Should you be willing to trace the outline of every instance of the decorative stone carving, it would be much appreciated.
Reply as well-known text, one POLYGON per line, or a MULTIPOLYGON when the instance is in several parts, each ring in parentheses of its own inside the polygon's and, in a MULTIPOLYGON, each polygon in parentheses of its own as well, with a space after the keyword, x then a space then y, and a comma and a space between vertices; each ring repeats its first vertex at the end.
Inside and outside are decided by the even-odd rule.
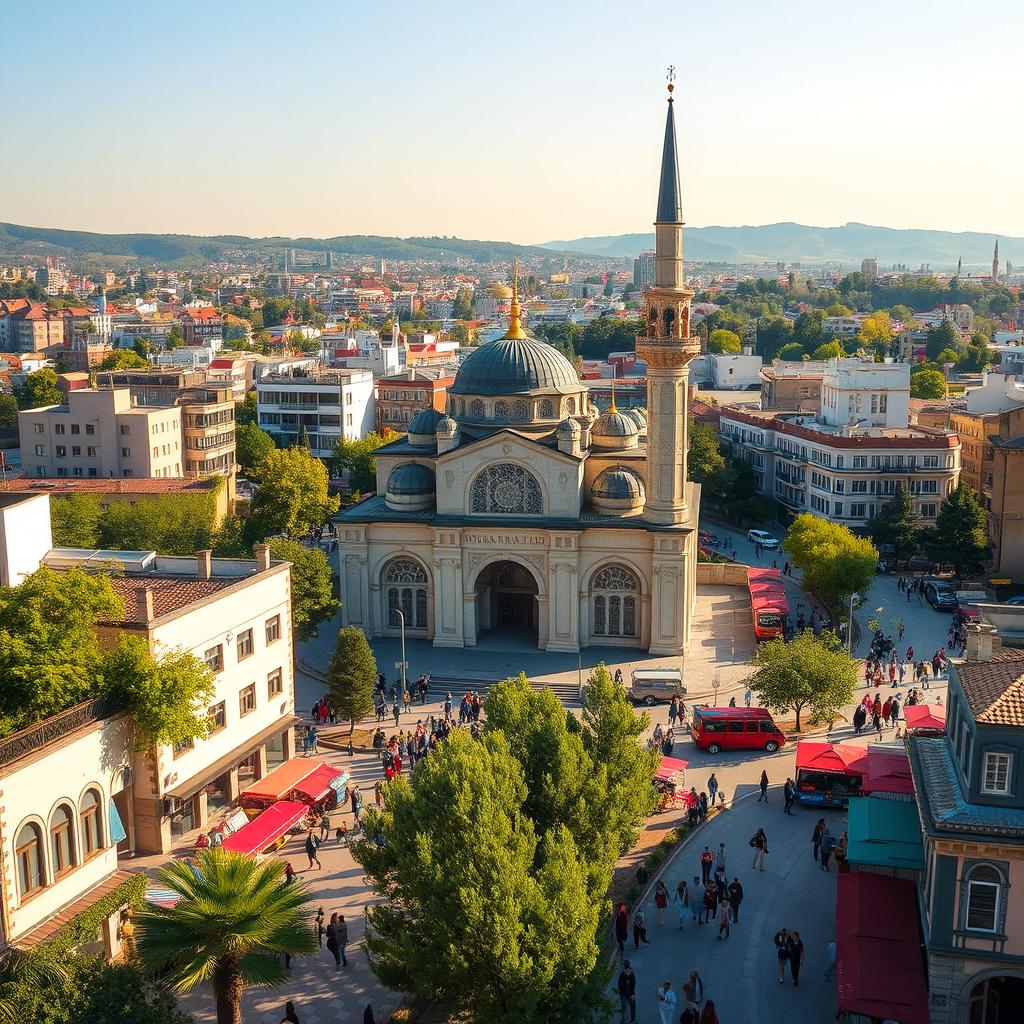
POLYGON ((448 489, 452 488, 454 484, 455 476, 453 470, 447 470, 445 474, 445 484, 448 489))

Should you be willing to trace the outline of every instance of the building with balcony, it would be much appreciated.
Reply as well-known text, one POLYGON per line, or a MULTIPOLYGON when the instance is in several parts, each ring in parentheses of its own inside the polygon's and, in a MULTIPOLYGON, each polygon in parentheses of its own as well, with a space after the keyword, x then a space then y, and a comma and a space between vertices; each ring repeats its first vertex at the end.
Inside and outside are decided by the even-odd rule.
POLYGON ((331 455, 339 439, 359 440, 375 428, 375 404, 372 372, 364 370, 337 369, 323 372, 291 376, 275 374, 267 374, 257 383, 258 419, 259 426, 276 437, 283 446, 295 443, 302 437, 308 442, 314 455, 325 459, 331 455))
POLYGON ((223 322, 221 316, 215 308, 207 306, 188 307, 181 313, 181 327, 185 345, 211 347, 214 340, 219 344, 222 340, 223 330, 223 322))
POLYGON ((389 429, 399 433, 405 433, 409 423, 418 413, 428 409, 440 413, 445 410, 447 389, 454 381, 454 376, 439 368, 417 367, 404 372, 382 377, 376 381, 375 394, 376 419, 378 431, 389 429))

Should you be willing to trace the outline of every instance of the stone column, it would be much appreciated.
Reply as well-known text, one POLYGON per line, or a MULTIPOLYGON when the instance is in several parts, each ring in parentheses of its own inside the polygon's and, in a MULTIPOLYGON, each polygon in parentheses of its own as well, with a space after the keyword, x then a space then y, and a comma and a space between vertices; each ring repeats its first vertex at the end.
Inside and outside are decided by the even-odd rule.
POLYGON ((464 619, 464 608, 463 559, 461 547, 461 533, 449 530, 437 530, 434 535, 433 588, 433 646, 438 647, 460 648, 465 646, 464 619))
POLYGON ((549 566, 549 579, 548 624, 546 650, 576 653, 580 647, 579 624, 579 602, 577 590, 577 567, 578 557, 569 558, 565 556, 557 557, 553 554, 549 566))

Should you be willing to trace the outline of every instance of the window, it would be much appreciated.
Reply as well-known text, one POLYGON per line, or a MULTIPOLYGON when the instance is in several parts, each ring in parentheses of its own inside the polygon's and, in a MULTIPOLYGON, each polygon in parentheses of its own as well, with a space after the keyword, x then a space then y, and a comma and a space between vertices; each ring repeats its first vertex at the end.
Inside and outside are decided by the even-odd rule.
POLYGON ((45 431, 45 427, 43 423, 34 423, 33 426, 34 433, 39 434, 43 434, 45 431))
POLYGON ((66 457, 66 446, 60 445, 56 445, 56 455, 58 458, 62 458, 66 457))
POLYGON ((131 456, 131 452, 130 448, 122 447, 121 450, 121 456, 125 458, 129 458, 131 456))
POLYGON ((1012 760, 1012 755, 1007 753, 997 753, 987 752, 984 756, 983 784, 982 791, 986 793, 999 794, 1010 794, 1010 772, 1012 760))
POLYGON ((126 436, 130 435, 130 426, 122 424, 119 429, 120 436, 126 436))
POLYGON ((853 456, 853 468, 867 468, 867 456, 853 456))
POLYGON ((90 789, 83 796, 80 809, 80 816, 83 844, 83 852, 86 859, 100 851, 102 846, 102 827, 100 802, 97 790, 90 789))
POLYGON ((95 431, 94 425, 90 424, 86 424, 85 431, 86 435, 94 435, 95 431))
POLYGON ((46 445, 35 445, 34 448, 35 455, 40 456, 46 456, 46 445))
POLYGON ((65 425, 60 423, 56 423, 54 429, 55 434, 61 435, 65 434, 65 425))
POLYGON ((71 427, 71 431, 70 431, 72 435, 76 435, 80 434, 80 424, 72 424, 71 427))
POLYGON ((208 735, 212 735, 224 729, 226 725, 226 717, 225 702, 222 701, 209 708, 208 715, 208 735))
POLYGON ((194 749, 194 739, 190 737, 174 744, 173 749, 173 755, 175 758, 193 749, 194 749))
POLYGON ((401 611, 406 628, 426 628, 428 624, 427 619, 427 579, 423 568, 412 559, 396 559, 388 564, 382 578, 384 583, 387 605, 389 626, 398 627, 400 623, 398 612, 401 611))
POLYGON ((52 814, 49 825, 52 869, 55 878, 75 867, 74 811, 68 805, 62 804, 52 814))
POLYGON ((283 679, 282 670, 279 668, 268 674, 267 678, 268 690, 268 698, 271 699, 279 694, 283 693, 283 679))
POLYGON ((265 640, 268 645, 278 640, 281 634, 280 625, 280 615, 276 615, 265 621, 265 640))
POLYGON ((541 401, 538 407, 538 417, 548 419, 553 418, 554 414, 553 405, 550 400, 544 399, 546 400, 541 401))
POLYGON ((72 448, 72 457, 81 457, 81 446, 73 445, 72 448))
POLYGON ((87 456, 92 458, 96 457, 96 446, 87 446, 87 456))
POLYGON ((244 717, 256 709, 256 701, 255 684, 253 683, 242 689, 239 694, 239 702, 240 716, 244 717))
POLYGON ((866 514, 866 505, 863 503, 852 503, 850 506, 850 518, 864 518, 866 514))
POLYGON ((471 512, 478 513, 512 515, 543 515, 543 499, 540 485, 535 477, 523 467, 512 464, 499 464, 484 469, 473 482, 471 494, 471 512))
POLYGON ((236 645, 237 659, 240 661, 244 660, 252 655, 254 650, 252 629, 251 628, 238 635, 236 645))
POLYGON ((639 586, 636 576, 628 569, 618 566, 609 566, 597 572, 592 583, 592 633, 596 636, 614 636, 637 637, 637 611, 639 599, 639 586))
POLYGON ((988 864, 977 864, 966 873, 966 913, 963 925, 969 930, 995 932, 999 923, 1002 881, 1002 876, 996 868, 988 864))
POLYGON ((482 418, 485 414, 485 407, 483 401, 478 399, 472 401, 470 407, 470 414, 476 418, 482 418))
POLYGON ((211 672, 218 673, 223 670, 223 648, 221 644, 204 651, 204 661, 211 672))
POLYGON ((15 842, 15 859, 20 893, 22 897, 44 887, 46 883, 44 867, 42 836, 39 827, 33 823, 26 823, 18 833, 15 842))

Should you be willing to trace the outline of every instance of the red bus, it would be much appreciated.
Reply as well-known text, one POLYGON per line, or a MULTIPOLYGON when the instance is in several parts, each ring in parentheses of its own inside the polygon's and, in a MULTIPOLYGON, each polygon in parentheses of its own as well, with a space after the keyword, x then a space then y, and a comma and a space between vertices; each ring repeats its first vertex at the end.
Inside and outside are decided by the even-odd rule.
POLYGON ((777 569, 752 567, 748 569, 748 586, 750 593, 755 637, 758 642, 785 636, 790 608, 783 583, 781 572, 777 569))

